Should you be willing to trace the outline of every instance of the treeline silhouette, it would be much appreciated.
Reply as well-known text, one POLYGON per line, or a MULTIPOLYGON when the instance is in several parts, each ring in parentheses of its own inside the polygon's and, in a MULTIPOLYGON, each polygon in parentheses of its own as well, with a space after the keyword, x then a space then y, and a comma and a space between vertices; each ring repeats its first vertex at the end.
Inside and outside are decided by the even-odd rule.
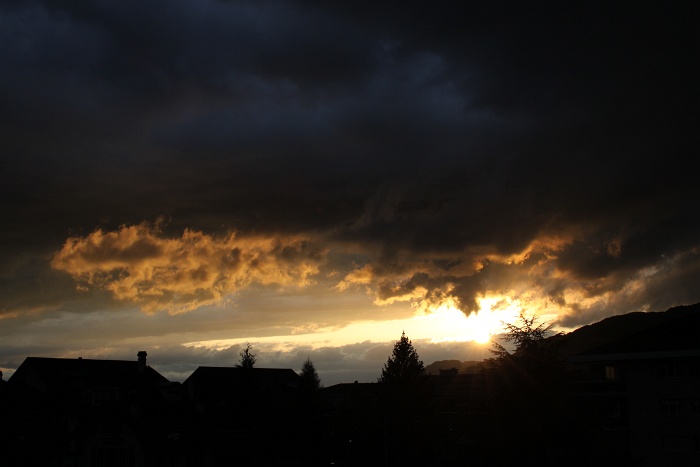
MULTIPOLYGON (((567 335, 551 335, 551 328, 523 315, 518 323, 507 326, 503 344, 494 344, 493 357, 461 374, 456 367, 429 376, 410 339, 402 333, 375 383, 344 383, 324 388, 310 358, 303 363, 302 370, 257 368, 251 346, 246 346, 238 365, 227 367, 198 367, 183 384, 170 382, 146 363, 146 352, 139 352, 137 361, 75 359, 27 358, 8 381, 0 384, 2 423, 0 453, 3 465, 79 466, 201 466, 346 465, 409 466, 614 465, 666 465, 696 465, 700 455, 697 446, 700 416, 693 418, 700 379, 698 340, 670 344, 668 333, 684 338, 683 330, 698 326, 698 305, 668 312, 644 325, 627 324, 618 332, 607 332, 616 325, 600 323, 600 334, 587 329, 567 335), (656 408, 666 400, 688 400, 688 414, 662 420, 673 435, 659 431, 658 449, 639 441, 657 435, 655 429, 639 422, 645 414, 640 393, 656 408), (639 386, 636 370, 641 367, 651 379, 639 386), (634 349, 643 351, 637 360, 628 358, 634 349)), ((677 411, 678 404, 663 410, 677 411)), ((665 416, 656 412, 648 417, 665 416)))

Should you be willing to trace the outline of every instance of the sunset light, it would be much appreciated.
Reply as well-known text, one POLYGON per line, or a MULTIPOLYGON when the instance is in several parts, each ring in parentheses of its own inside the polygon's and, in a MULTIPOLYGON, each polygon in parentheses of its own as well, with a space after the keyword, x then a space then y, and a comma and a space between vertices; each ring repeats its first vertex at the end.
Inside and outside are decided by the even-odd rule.
POLYGON ((700 301, 700 216, 695 121, 697 85, 688 73, 696 12, 690 2, 661 2, 653 8, 603 7, 594 2, 552 8, 548 4, 495 6, 490 2, 405 3, 397 16, 393 3, 364 8, 362 3, 338 7, 335 2, 232 2, 183 0, 176 2, 1 2, 0 125, 3 129, 0 270, 0 371, 7 380, 27 355, 126 358, 143 349, 168 378, 182 382, 198 365, 230 365, 248 342, 262 367, 297 368, 307 356, 315 361, 324 384, 376 380, 393 342, 405 331, 426 361, 481 359, 521 312, 564 333, 623 312, 660 310, 700 301))
MULTIPOLYGON (((170 1, 0 1, 0 407, 5 407, 0 438, 23 456, 7 465, 82 465, 119 459, 134 465, 456 465, 513 465, 527 463, 522 446, 562 447, 558 464, 570 465, 595 439, 616 444, 596 433, 632 434, 622 425, 606 431, 590 425, 577 438, 567 415, 533 428, 533 417, 517 415, 521 409, 545 416, 579 394, 558 376, 546 379, 567 390, 566 398, 530 396, 503 369, 514 361, 562 372, 583 348, 567 336, 608 320, 631 338, 643 325, 617 325, 617 316, 640 315, 651 320, 667 309, 700 303, 700 169, 695 45, 699 2, 354 2, 171 0, 170 1), (89 360, 122 361, 145 393, 118 396, 106 381, 92 388, 73 380, 74 397, 56 386, 64 375, 86 375, 89 360), (43 398, 87 404, 111 418, 73 420, 82 408, 49 409, 25 399, 13 403, 3 395, 25 395, 17 380, 43 398), (67 369, 40 376, 25 360, 69 361, 67 369), (240 415, 254 400, 289 426, 240 415), (552 363, 530 353, 561 343, 570 354, 552 363), (180 420, 152 403, 157 398, 194 418, 180 420), (237 379, 238 369, 245 392, 207 386, 237 379), (150 442, 167 452, 167 462, 150 461, 150 442), (162 433, 145 423, 146 413, 163 415, 162 433), (157 380, 171 385, 146 390, 144 368, 157 380), (55 450, 58 459, 32 462, 27 456, 55 450), (265 394, 296 401, 294 408, 263 400, 265 394), (493 457, 509 449, 522 458, 505 463, 493 457), (48 424, 25 419, 26 409, 49 417, 48 424), (469 390, 488 398, 488 418, 469 390), (207 418, 216 419, 216 433, 199 430, 207 418), (199 391, 223 394, 226 400, 210 401, 199 391), (237 368, 242 350, 253 364, 237 368), (510 384, 499 400, 494 386, 510 384), (284 386, 266 386, 268 376, 284 386), (252 378, 266 389, 253 391, 252 378)), ((698 432, 649 437, 673 455, 686 445, 698 459, 698 432)), ((698 340, 673 333, 663 334, 670 343, 698 340)), ((610 404, 598 414, 630 413, 610 404)), ((611 342, 590 338, 602 348, 623 348, 611 342)), ((604 375, 590 364, 586 373, 604 375)))
MULTIPOLYGON (((270 351, 288 351, 297 345, 304 343, 314 348, 318 348, 330 345, 337 346, 354 344, 360 342, 385 342, 394 338, 404 330, 412 339, 428 341, 432 343, 459 342, 473 341, 482 344, 489 343, 493 335, 503 332, 503 322, 512 323, 517 317, 520 309, 518 302, 505 297, 489 297, 480 300, 481 310, 467 316, 450 301, 431 310, 415 312, 412 316, 400 319, 376 321, 364 321, 351 323, 343 327, 316 328, 311 332, 269 336, 253 337, 256 342, 269 345, 270 351)), ((219 339, 215 340, 188 342, 187 346, 215 349, 223 349, 244 343, 251 339, 219 339)))
POLYGON ((519 310, 518 303, 505 298, 498 298, 480 299, 481 308, 468 316, 452 304, 444 304, 431 312, 414 317, 413 321, 419 324, 419 328, 429 335, 432 342, 462 342, 473 341, 483 344, 488 343, 493 335, 500 333, 503 329, 503 322, 512 322, 517 315, 519 310))

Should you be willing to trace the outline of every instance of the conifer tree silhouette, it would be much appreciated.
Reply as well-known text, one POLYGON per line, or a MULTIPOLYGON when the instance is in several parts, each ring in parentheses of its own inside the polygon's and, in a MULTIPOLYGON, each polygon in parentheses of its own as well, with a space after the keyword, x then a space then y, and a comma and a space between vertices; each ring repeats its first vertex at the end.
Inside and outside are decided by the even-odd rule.
POLYGON ((310 358, 307 358, 302 367, 300 374, 300 380, 299 384, 301 389, 306 392, 314 392, 322 387, 320 378, 317 373, 315 367, 310 358))
POLYGON ((423 362, 420 360, 417 352, 410 341, 403 331, 400 340, 395 343, 392 354, 388 359, 382 370, 382 374, 378 380, 380 383, 404 385, 418 382, 424 376, 425 370, 423 362))

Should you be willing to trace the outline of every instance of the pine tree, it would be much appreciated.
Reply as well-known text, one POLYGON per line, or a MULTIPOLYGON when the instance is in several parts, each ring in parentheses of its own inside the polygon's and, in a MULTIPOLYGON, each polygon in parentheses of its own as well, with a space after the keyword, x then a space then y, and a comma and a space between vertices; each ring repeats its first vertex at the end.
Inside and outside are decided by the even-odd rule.
POLYGON ((400 340, 395 343, 392 355, 388 358, 387 362, 383 367, 381 377, 377 380, 381 383, 404 385, 418 382, 423 378, 425 370, 423 362, 419 358, 418 354, 410 341, 403 331, 400 340))
POLYGON ((300 374, 300 380, 299 384, 300 388, 303 392, 307 392, 311 393, 321 388, 321 383, 320 379, 310 358, 307 358, 302 367, 300 374))
POLYGON ((383 413, 385 430, 385 445, 391 447, 391 456, 398 465, 430 465, 422 459, 422 450, 418 448, 427 435, 422 429, 428 425, 423 422, 428 405, 430 392, 423 362, 419 358, 418 354, 409 338, 402 332, 400 340, 395 343, 392 354, 383 367, 379 382, 378 393, 380 397, 380 407, 383 413))
MULTIPOLYGON (((298 386, 299 390, 299 402, 297 416, 296 434, 303 440, 316 440, 327 439, 328 434, 325 430, 328 422, 322 419, 322 409, 320 393, 319 389, 322 387, 320 379, 310 358, 307 358, 304 362, 300 373, 298 386)), ((323 457, 325 453, 323 449, 302 449, 299 451, 303 465, 321 465, 327 463, 327 460, 323 457)))
POLYGON ((253 368, 256 361, 256 356, 252 353, 252 349, 251 344, 247 343, 245 348, 239 353, 240 357, 240 362, 235 366, 238 368, 244 368, 248 369, 253 368))

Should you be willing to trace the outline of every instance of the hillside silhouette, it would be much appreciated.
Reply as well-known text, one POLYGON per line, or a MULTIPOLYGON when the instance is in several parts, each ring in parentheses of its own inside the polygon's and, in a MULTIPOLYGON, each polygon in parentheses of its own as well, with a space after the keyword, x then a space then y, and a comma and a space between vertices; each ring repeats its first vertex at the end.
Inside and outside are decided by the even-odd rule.
MULTIPOLYGON (((635 334, 645 330, 651 329, 678 318, 690 315, 700 314, 700 304, 678 306, 659 312, 641 312, 637 311, 605 318, 597 322, 583 326, 563 335, 549 337, 550 340, 561 341, 560 351, 563 355, 570 356, 587 351, 635 334)), ((472 360, 464 361, 451 359, 436 361, 425 366, 426 374, 438 375, 441 370, 448 370, 456 368, 459 374, 478 372, 482 362, 472 360)), ((669 343, 676 340, 680 346, 684 346, 698 338, 692 335, 692 328, 687 329, 691 329, 690 334, 685 333, 669 336, 669 343)))
POLYGON ((460 374, 473 373, 480 371, 481 361, 475 361, 471 360, 467 361, 453 360, 440 360, 425 366, 425 373, 429 375, 439 375, 441 371, 456 369, 460 374))
MULTIPOLYGON (((678 319, 696 316, 700 316, 700 304, 674 307, 662 312, 633 312, 609 317, 595 323, 581 327, 563 336, 556 336, 551 339, 562 340, 561 352, 567 355, 573 355, 590 350, 647 330, 658 327, 678 319)), ((667 345, 672 345, 674 342, 681 346, 697 346, 698 336, 690 334, 682 327, 672 327, 677 334, 669 335, 667 345)))

